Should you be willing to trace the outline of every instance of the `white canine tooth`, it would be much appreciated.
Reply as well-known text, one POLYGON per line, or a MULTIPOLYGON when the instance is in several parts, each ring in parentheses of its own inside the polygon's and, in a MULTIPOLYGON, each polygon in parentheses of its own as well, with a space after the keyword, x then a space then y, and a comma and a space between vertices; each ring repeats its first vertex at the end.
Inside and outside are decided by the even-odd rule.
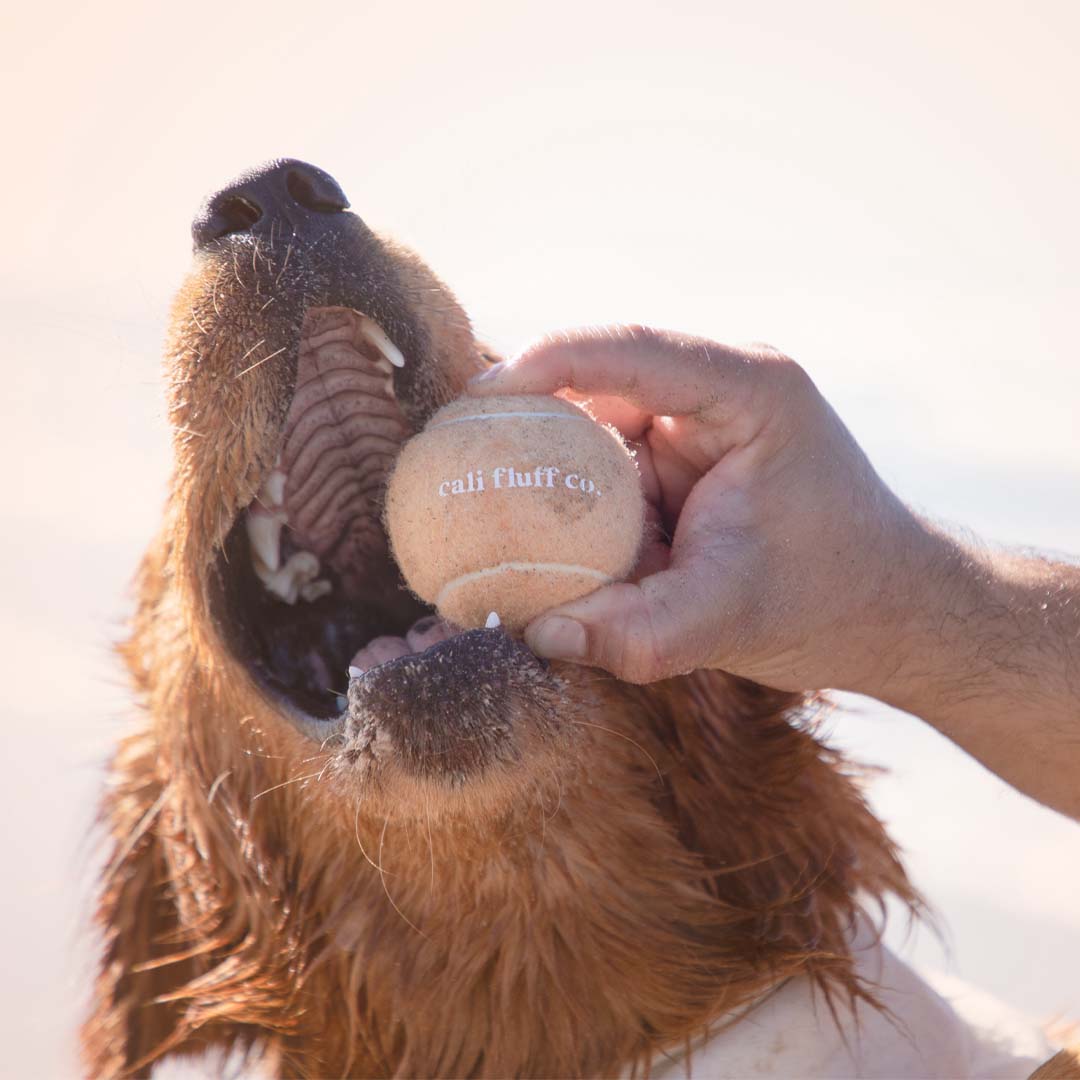
POLYGON ((496 611, 491 611, 487 617, 484 628, 489 629, 497 628, 501 625, 501 621, 496 611))
POLYGON ((341 695, 336 695, 336 706, 339 712, 344 712, 347 706, 347 700, 345 696, 341 695))
POLYGON ((318 574, 320 567, 318 557, 307 551, 297 551, 277 572, 270 572, 256 560, 254 566, 256 573, 268 589, 289 605, 295 604, 302 587, 314 581, 318 574))
POLYGON ((268 513, 257 505, 252 505, 246 516, 246 528, 250 546, 255 557, 256 569, 261 564, 262 568, 271 574, 280 570, 280 539, 283 523, 281 516, 268 513))
POLYGON ((263 569, 270 573, 276 573, 280 568, 280 537, 283 524, 287 522, 287 515, 284 510, 284 495, 287 475, 276 466, 266 476, 255 500, 248 509, 246 517, 246 527, 250 545, 257 565, 261 563, 263 569))
POLYGON ((305 601, 312 602, 325 595, 328 595, 332 590, 332 585, 330 581, 326 579, 318 579, 302 586, 300 590, 300 595, 305 601))
POLYGON ((403 368, 405 364, 405 357, 376 321, 367 316, 362 316, 360 322, 360 333, 377 348, 380 352, 394 367, 403 368))
POLYGON ((350 665, 348 669, 348 675, 350 679, 354 679, 362 677, 364 673, 364 669, 350 665))
POLYGON ((260 494, 261 500, 267 506, 276 508, 284 505, 284 493, 287 477, 283 471, 275 469, 269 473, 264 481, 260 494))

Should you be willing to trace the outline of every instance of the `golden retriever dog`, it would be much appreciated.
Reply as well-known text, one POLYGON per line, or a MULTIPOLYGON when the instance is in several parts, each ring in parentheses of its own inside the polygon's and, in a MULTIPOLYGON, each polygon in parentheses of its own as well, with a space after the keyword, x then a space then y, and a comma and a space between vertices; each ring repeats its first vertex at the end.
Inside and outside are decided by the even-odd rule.
MULTIPOLYGON (((727 1031, 782 1042, 799 1024, 763 1020, 785 995, 804 994, 816 1026, 849 1034, 883 1022, 898 1040, 918 1045, 921 1033, 859 959, 859 949, 882 952, 866 915, 892 896, 916 912, 921 907, 894 847, 861 795, 857 771, 814 735, 818 702, 705 671, 650 686, 625 685, 594 670, 542 662, 499 628, 459 632, 404 590, 380 520, 384 480, 403 441, 489 361, 452 294, 416 256, 365 226, 330 175, 301 162, 283 159, 245 175, 210 198, 194 222, 195 263, 174 304, 165 358, 175 459, 162 525, 137 574, 137 608, 122 653, 139 701, 141 722, 114 755, 100 813, 109 846, 96 906, 101 958, 82 1040, 85 1069, 94 1077, 145 1075, 165 1057, 225 1053, 265 1076, 544 1077, 692 1074, 727 1031)), ((783 1075, 784 1047, 775 1048, 768 1075, 783 1075)), ((885 1059, 873 1075, 899 1075, 885 1059)))

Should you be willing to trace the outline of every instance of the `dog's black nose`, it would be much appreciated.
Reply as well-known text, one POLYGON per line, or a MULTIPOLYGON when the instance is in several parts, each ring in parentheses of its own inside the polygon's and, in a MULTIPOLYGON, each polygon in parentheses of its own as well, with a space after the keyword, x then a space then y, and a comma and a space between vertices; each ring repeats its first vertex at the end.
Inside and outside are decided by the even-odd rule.
POLYGON ((235 233, 268 234, 272 225, 284 236, 303 231, 322 217, 346 210, 350 206, 341 188, 329 174, 307 163, 294 159, 278 159, 247 172, 205 200, 192 223, 192 236, 197 249, 221 237, 235 233))

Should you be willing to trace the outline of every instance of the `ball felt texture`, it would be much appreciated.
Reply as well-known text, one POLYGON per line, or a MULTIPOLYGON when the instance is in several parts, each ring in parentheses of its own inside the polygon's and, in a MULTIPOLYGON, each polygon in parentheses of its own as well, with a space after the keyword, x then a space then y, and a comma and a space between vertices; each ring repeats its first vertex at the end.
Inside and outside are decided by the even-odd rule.
POLYGON ((558 398, 532 395, 458 399, 436 413, 422 432, 404 445, 388 484, 385 518, 393 553, 410 589, 461 628, 482 627, 489 613, 495 611, 506 629, 517 631, 542 612, 624 578, 633 568, 643 536, 645 504, 634 459, 617 432, 594 421, 582 408, 558 398))

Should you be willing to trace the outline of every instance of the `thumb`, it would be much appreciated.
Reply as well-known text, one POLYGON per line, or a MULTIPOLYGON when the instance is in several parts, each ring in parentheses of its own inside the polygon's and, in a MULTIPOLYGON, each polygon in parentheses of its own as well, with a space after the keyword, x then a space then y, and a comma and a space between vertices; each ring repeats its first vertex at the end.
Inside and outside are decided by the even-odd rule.
POLYGON ((550 610, 537 618, 525 629, 525 642, 538 656, 600 667, 626 682, 645 683, 688 672, 705 664, 710 653, 709 636, 701 622, 709 613, 701 611, 701 588, 691 589, 691 567, 663 570, 636 583, 622 583, 604 587, 579 600, 550 610))

